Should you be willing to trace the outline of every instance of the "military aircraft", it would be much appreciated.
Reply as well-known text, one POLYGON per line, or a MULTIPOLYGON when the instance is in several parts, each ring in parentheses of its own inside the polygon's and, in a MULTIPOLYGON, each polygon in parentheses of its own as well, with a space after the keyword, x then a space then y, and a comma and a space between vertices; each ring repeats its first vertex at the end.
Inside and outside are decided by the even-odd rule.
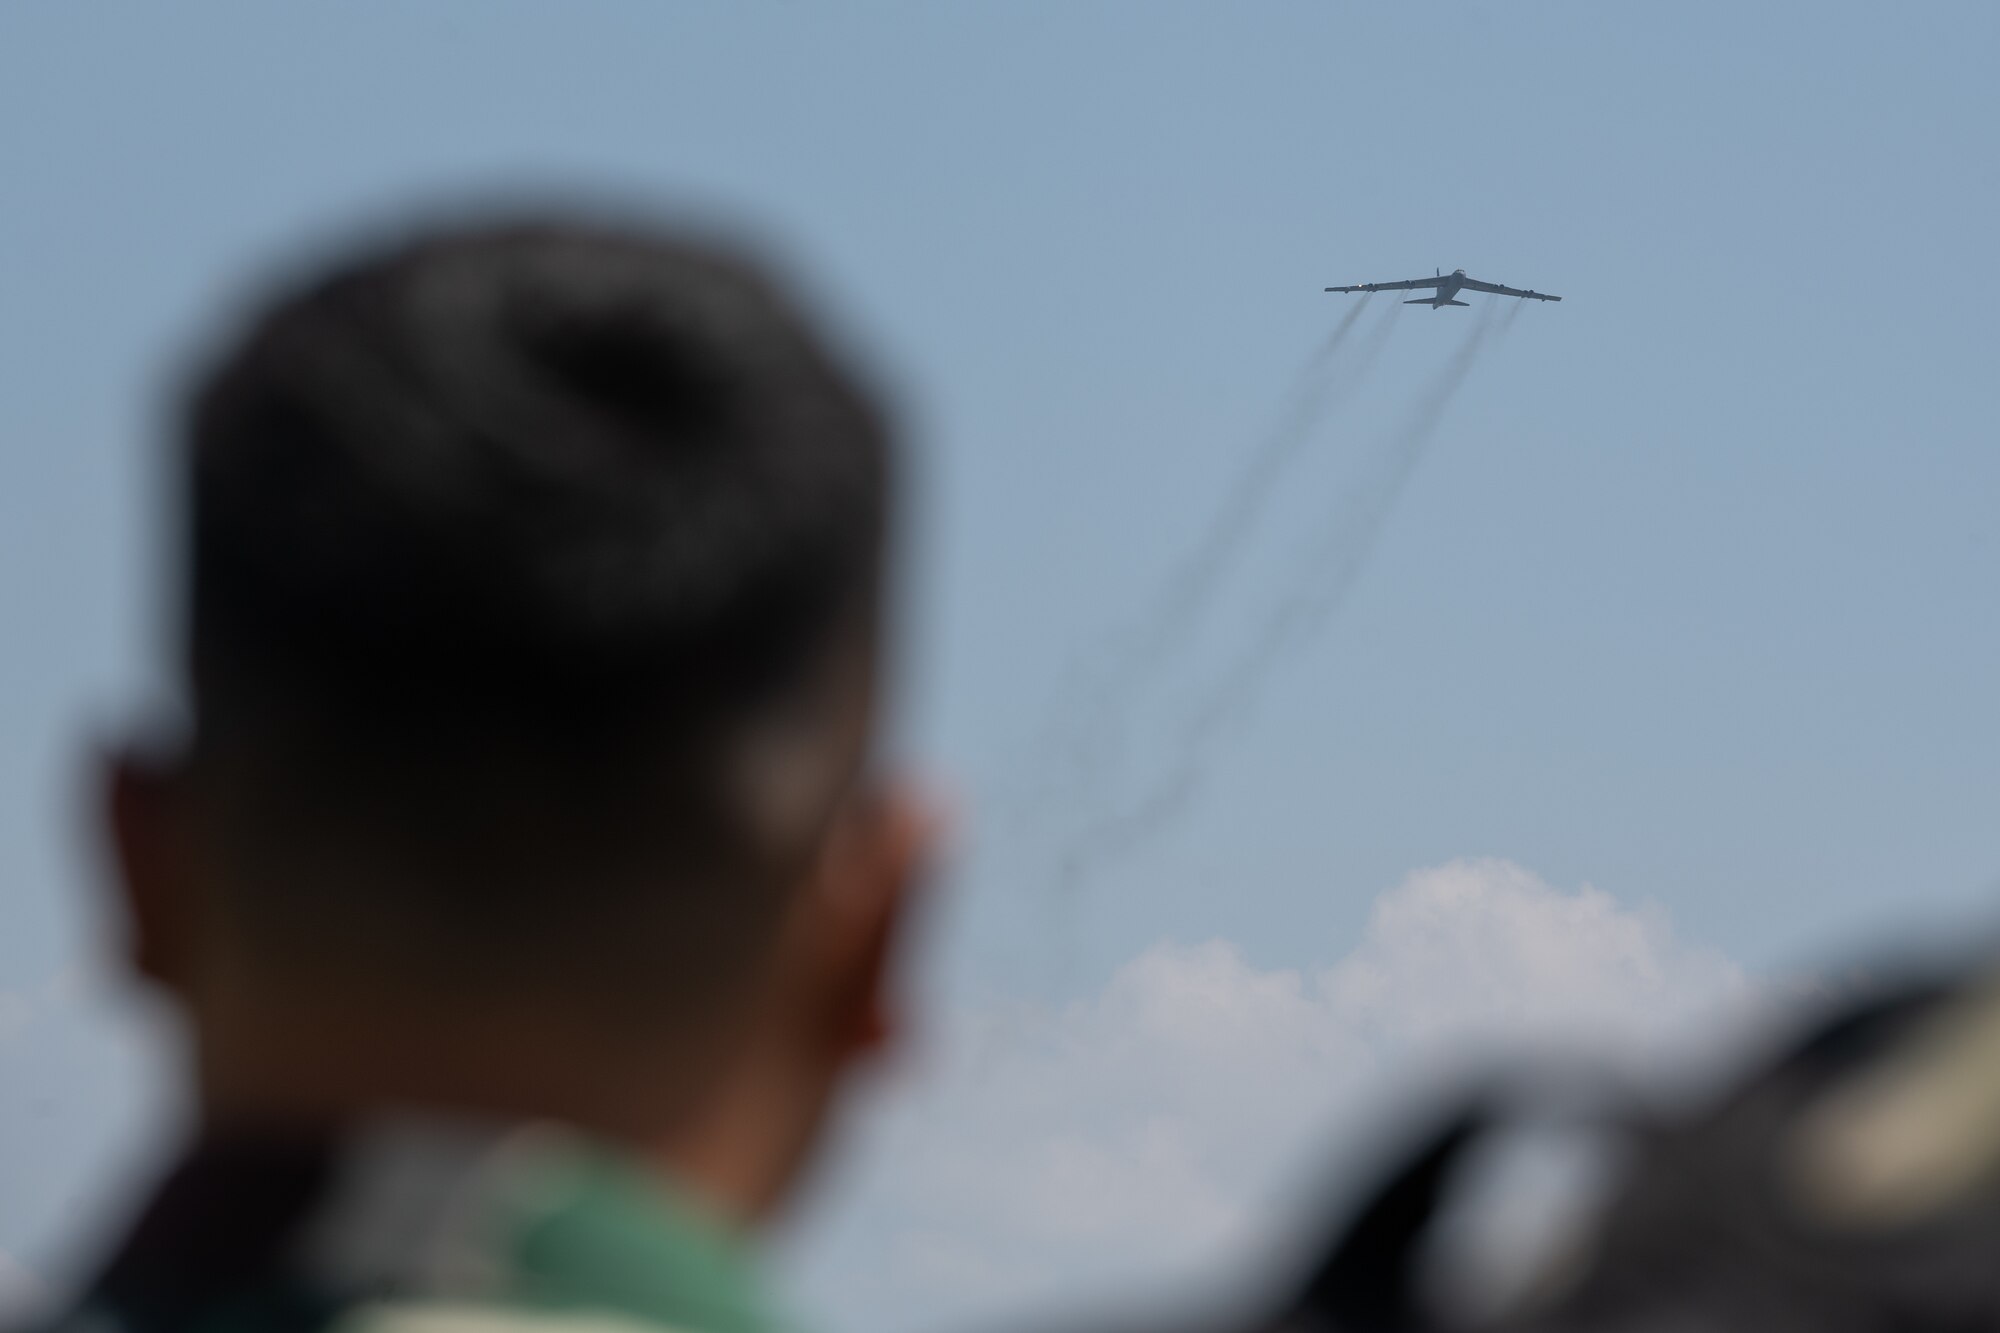
POLYGON ((1452 275, 1444 276, 1440 271, 1434 278, 1325 288, 1327 292, 1372 292, 1394 290, 1436 289, 1433 297, 1405 301, 1404 304, 1426 304, 1435 309, 1442 306, 1465 306, 1470 303, 1454 299, 1461 290, 1469 290, 1546 301, 1561 301, 1561 297, 1489 283, 1469 278, 1463 269, 1456 269, 1452 275))

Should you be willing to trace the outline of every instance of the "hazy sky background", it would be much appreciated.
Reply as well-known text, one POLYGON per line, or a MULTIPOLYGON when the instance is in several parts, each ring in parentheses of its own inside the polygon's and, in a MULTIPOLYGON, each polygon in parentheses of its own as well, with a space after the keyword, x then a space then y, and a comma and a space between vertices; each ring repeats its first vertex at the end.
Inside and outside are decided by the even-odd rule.
POLYGON ((1073 1291, 1117 1292, 1190 1256, 1240 1252, 1298 1162, 1338 1141, 1359 1091, 1411 1067, 1397 1052, 1501 1020, 1526 1034, 1594 1010, 1648 1025, 1896 935, 1999 925, 1998 339, 1988 267, 2000 225, 2000 19, 1991 5, 980 4, 357 3, 312 7, 184 2, 169 6, 0 6, 0 1224, 0 1268, 60 1274, 80 1228, 168 1110, 161 1034, 107 987, 82 805, 89 747, 159 697, 159 526, 148 463, 172 375, 255 277, 325 238, 431 200, 581 187, 753 226, 858 341, 900 403, 920 453, 899 751, 952 783, 967 818, 918 984, 936 1017, 927 1053, 870 1111, 788 1259, 803 1300, 834 1330, 965 1322, 1073 1291), (1089 683, 1163 593, 1350 301, 1322 286, 1409 276, 1438 267, 1565 295, 1490 332, 1336 615, 1245 680, 1244 704, 1183 767, 1198 780, 1172 818, 1079 881, 1062 873, 1075 841, 1172 778, 1193 716, 1262 625, 1320 588, 1381 451, 1399 439, 1483 312, 1370 304, 1342 354, 1372 353, 1282 479, 1203 620, 1128 691, 1089 683))

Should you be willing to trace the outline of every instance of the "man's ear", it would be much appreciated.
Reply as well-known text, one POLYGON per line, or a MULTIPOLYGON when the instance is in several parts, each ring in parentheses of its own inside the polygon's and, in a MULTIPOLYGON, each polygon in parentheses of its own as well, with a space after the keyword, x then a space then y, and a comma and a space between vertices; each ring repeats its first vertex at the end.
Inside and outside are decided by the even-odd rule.
POLYGON ((127 750, 111 752, 101 762, 101 815, 110 846, 115 891, 126 916, 129 960, 141 976, 170 990, 181 991, 188 982, 188 953, 196 932, 195 916, 201 911, 193 862, 193 844, 186 818, 184 778, 178 764, 127 750))
POLYGON ((813 887, 814 905, 807 928, 818 937, 808 947, 820 957, 827 988, 822 998, 822 1016, 833 1028, 825 1034, 845 1059, 867 1055, 889 1044, 897 1031, 894 971, 900 942, 919 904, 925 880, 941 841, 943 825, 937 804, 911 785, 882 787, 844 811, 825 848, 813 887))

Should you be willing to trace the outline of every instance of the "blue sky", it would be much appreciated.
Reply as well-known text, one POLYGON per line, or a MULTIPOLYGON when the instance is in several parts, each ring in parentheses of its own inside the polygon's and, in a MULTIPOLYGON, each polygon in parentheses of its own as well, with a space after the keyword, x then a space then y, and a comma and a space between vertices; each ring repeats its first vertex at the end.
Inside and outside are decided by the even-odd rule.
MULTIPOLYGON (((151 1112, 161 1062, 119 1006, 59 1017, 102 947, 79 797, 86 749, 156 695, 160 528, 147 463, 176 368, 255 275, 332 234, 427 201, 587 188, 756 229, 855 338, 900 400, 920 457, 899 749, 960 792, 967 830, 923 973, 938 1004, 1086 1001, 1159 942, 1226 941, 1256 968, 1311 974, 1358 948, 1382 897, 1422 868, 1490 856, 1570 893, 1587 883, 1759 974, 1970 920, 1988 932, 2000 867, 2000 696, 1997 339, 1984 277, 2000 218, 2000 17, 1985 5, 981 4, 361 3, 303 8, 189 1, 169 7, 14 4, 0 10, 0 598, 0 995, 0 1249, 47 1267, 151 1112), (1480 311, 1369 308, 1359 328, 1382 344, 1283 478, 1204 622, 1130 694, 1101 697, 1124 742, 1101 783, 1064 768, 1063 701, 1186 556, 1349 300, 1319 289, 1438 267, 1563 294, 1486 343, 1336 615, 1266 664, 1236 721, 1199 753, 1194 800, 1072 892, 1051 887, 1077 825, 1118 812, 1157 778, 1162 746, 1273 605, 1311 593, 1314 558, 1375 449, 1399 432, 1480 311)), ((843 1317, 866 1322, 865 1297, 823 1286, 843 1317)))

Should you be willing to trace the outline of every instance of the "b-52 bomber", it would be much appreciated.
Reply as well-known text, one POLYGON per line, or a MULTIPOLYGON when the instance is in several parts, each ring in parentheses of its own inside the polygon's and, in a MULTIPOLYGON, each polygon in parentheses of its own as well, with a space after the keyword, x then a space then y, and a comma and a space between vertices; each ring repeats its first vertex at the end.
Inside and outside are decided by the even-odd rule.
POLYGON ((1523 290, 1469 278, 1462 268, 1447 277, 1441 271, 1432 279, 1418 279, 1325 288, 1327 292, 1351 293, 1356 292, 1371 293, 1381 291, 1435 289, 1434 296, 1405 301, 1404 304, 1426 304, 1434 309, 1444 306, 1468 306, 1467 302, 1454 299, 1460 291, 1469 290, 1507 296, 1545 301, 1561 301, 1561 297, 1528 290, 1523 290))

